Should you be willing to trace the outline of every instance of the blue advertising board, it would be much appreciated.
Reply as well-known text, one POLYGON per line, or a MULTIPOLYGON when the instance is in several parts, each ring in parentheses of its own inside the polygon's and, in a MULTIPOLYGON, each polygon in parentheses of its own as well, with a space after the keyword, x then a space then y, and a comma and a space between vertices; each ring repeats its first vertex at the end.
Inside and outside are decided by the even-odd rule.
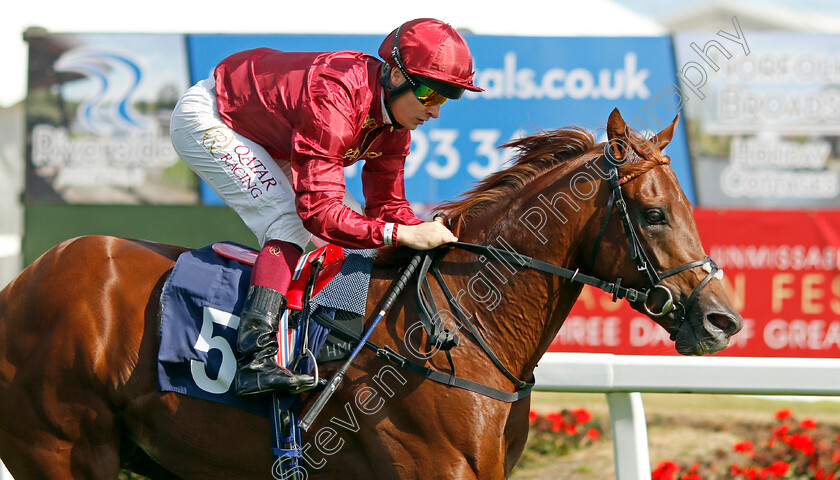
MULTIPOLYGON (((496 148, 515 137, 568 126, 581 126, 594 131, 599 142, 605 140, 605 125, 610 112, 617 106, 627 122, 636 129, 657 132, 671 121, 680 107, 668 103, 663 92, 677 84, 671 37, 523 37, 467 35, 476 68, 475 83, 487 91, 480 93, 467 92, 461 100, 449 102, 442 107, 440 118, 427 123, 412 132, 411 152, 405 166, 406 194, 417 210, 447 200, 453 200, 471 187, 474 182, 503 167, 511 158, 511 152, 496 148)), ((356 50, 375 54, 383 37, 375 35, 189 35, 188 42, 191 75, 194 82, 208 77, 217 63, 228 55, 244 49, 267 47, 288 51, 356 50)), ((686 195, 694 203, 694 188, 684 128, 680 125, 667 151, 686 195)), ((344 170, 349 191, 361 202, 360 168, 356 165, 344 170)), ((219 202, 210 191, 201 193, 205 203, 219 202)))

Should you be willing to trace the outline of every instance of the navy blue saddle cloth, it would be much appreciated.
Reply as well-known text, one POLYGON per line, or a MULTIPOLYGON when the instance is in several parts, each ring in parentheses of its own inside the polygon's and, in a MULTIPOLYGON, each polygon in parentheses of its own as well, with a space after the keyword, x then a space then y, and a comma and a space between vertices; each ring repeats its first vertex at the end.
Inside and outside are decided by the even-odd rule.
MULTIPOLYGON (((233 380, 240 355, 236 348, 236 329, 250 278, 251 266, 219 255, 210 246, 181 254, 164 286, 160 304, 160 346, 158 354, 158 383, 160 389, 217 402, 268 417, 271 406, 270 398, 244 398, 236 395, 233 380)), ((332 281, 311 299, 301 316, 307 322, 315 314, 336 319, 356 331, 361 330, 370 276, 375 250, 346 250, 344 263, 332 281)), ((308 349, 317 353, 318 363, 345 358, 352 349, 349 344, 331 335, 328 329, 312 320, 309 324, 308 349)), ((297 362, 297 373, 312 373, 312 360, 297 362)), ((297 334, 292 359, 301 351, 302 336, 297 334)), ((295 401, 294 396, 284 399, 286 409, 295 401)))

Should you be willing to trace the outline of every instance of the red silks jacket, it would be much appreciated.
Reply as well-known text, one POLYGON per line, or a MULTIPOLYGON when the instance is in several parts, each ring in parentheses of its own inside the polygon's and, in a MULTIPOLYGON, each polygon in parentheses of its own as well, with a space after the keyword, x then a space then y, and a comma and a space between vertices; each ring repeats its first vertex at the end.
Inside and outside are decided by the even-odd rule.
POLYGON ((410 132, 404 129, 395 129, 383 122, 383 88, 379 82, 381 61, 364 53, 347 51, 322 53, 302 52, 282 52, 265 47, 234 54, 222 61, 215 70, 217 105, 222 120, 235 131, 261 144, 276 161, 290 161, 292 169, 292 185, 296 193, 296 209, 308 231, 337 245, 352 248, 371 248, 384 245, 383 230, 386 222, 415 225, 422 222, 414 213, 405 197, 404 180, 404 163, 410 147, 410 132), (345 187, 343 168, 363 159, 365 163, 361 173, 365 203, 365 217, 356 213, 342 203, 345 187))

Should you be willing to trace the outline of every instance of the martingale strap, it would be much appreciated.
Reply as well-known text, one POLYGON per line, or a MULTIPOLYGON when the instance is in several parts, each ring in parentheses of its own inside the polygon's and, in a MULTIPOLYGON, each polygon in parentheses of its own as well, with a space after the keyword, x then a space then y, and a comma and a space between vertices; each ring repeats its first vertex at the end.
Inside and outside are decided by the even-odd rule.
POLYGON ((447 351, 459 344, 459 338, 453 331, 445 329, 442 321, 438 314, 439 311, 434 301, 431 289, 426 278, 427 274, 434 265, 439 248, 422 252, 423 258, 418 269, 418 279, 416 290, 417 311, 419 320, 426 330, 429 344, 441 350, 447 351))
MULTIPOLYGON (((534 384, 517 378, 499 359, 460 307, 435 263, 437 254, 443 248, 454 247, 491 258, 539 271, 598 288, 612 294, 614 300, 625 298, 632 302, 647 302, 647 294, 631 288, 622 287, 620 278, 613 283, 545 262, 507 250, 463 242, 455 242, 424 253, 421 265, 418 269, 417 294, 418 313, 432 346, 445 351, 453 373, 445 373, 434 370, 409 359, 388 346, 380 346, 370 341, 365 341, 364 347, 374 351, 376 355, 406 370, 438 383, 470 391, 505 402, 514 402, 529 396, 534 384), (433 274, 461 323, 466 326, 479 345, 495 365, 518 389, 512 393, 503 391, 456 376, 450 350, 458 344, 458 337, 442 325, 427 277, 429 271, 433 274)), ((337 336, 346 341, 358 344, 362 336, 317 310, 312 317, 315 321, 328 328, 337 336)))
MULTIPOLYGON (((532 390, 534 383, 524 383, 524 387, 514 392, 507 392, 456 376, 454 372, 449 374, 433 370, 411 360, 397 352, 387 345, 382 347, 370 341, 366 341, 364 347, 374 352, 379 357, 390 362, 399 367, 421 376, 437 383, 474 392, 497 400, 509 403, 515 402, 529 396, 532 390)), ((315 312, 312 318, 323 326, 330 328, 334 335, 346 341, 358 344, 361 336, 323 313, 319 310, 315 312)))
MULTIPOLYGON (((448 287, 434 260, 437 250, 426 252, 426 256, 432 260, 423 263, 418 272, 418 294, 420 290, 420 285, 423 285, 423 289, 431 300, 431 289, 428 281, 427 274, 430 269, 438 283, 461 324, 467 327, 474 338, 485 353, 500 371, 519 388, 526 388, 528 384, 522 381, 506 368, 469 319, 468 315, 462 309, 448 287)), ((431 305, 434 309, 429 311, 424 311, 426 305, 419 301, 418 311, 420 318, 431 318, 431 314, 437 316, 438 311, 432 301, 431 305)), ((435 338, 429 335, 429 343, 442 350, 448 350, 447 346, 436 342, 435 338)), ((443 330, 456 339, 452 346, 458 345, 457 336, 451 331, 443 330)), ((442 329, 439 321, 435 326, 442 329)))

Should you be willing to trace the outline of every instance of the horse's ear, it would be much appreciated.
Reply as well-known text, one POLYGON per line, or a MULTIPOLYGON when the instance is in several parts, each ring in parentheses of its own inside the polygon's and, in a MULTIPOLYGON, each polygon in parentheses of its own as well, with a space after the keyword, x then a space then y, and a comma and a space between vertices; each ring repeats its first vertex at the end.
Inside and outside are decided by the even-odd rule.
POLYGON ((657 145, 660 151, 666 147, 669 144, 673 137, 674 131, 680 117, 678 112, 673 121, 661 131, 657 134, 655 138, 657 142, 657 145))
POLYGON ((617 107, 610 114, 607 124, 607 129, 608 145, 615 160, 623 160, 627 153, 628 144, 626 138, 626 132, 627 126, 618 109, 617 107))

